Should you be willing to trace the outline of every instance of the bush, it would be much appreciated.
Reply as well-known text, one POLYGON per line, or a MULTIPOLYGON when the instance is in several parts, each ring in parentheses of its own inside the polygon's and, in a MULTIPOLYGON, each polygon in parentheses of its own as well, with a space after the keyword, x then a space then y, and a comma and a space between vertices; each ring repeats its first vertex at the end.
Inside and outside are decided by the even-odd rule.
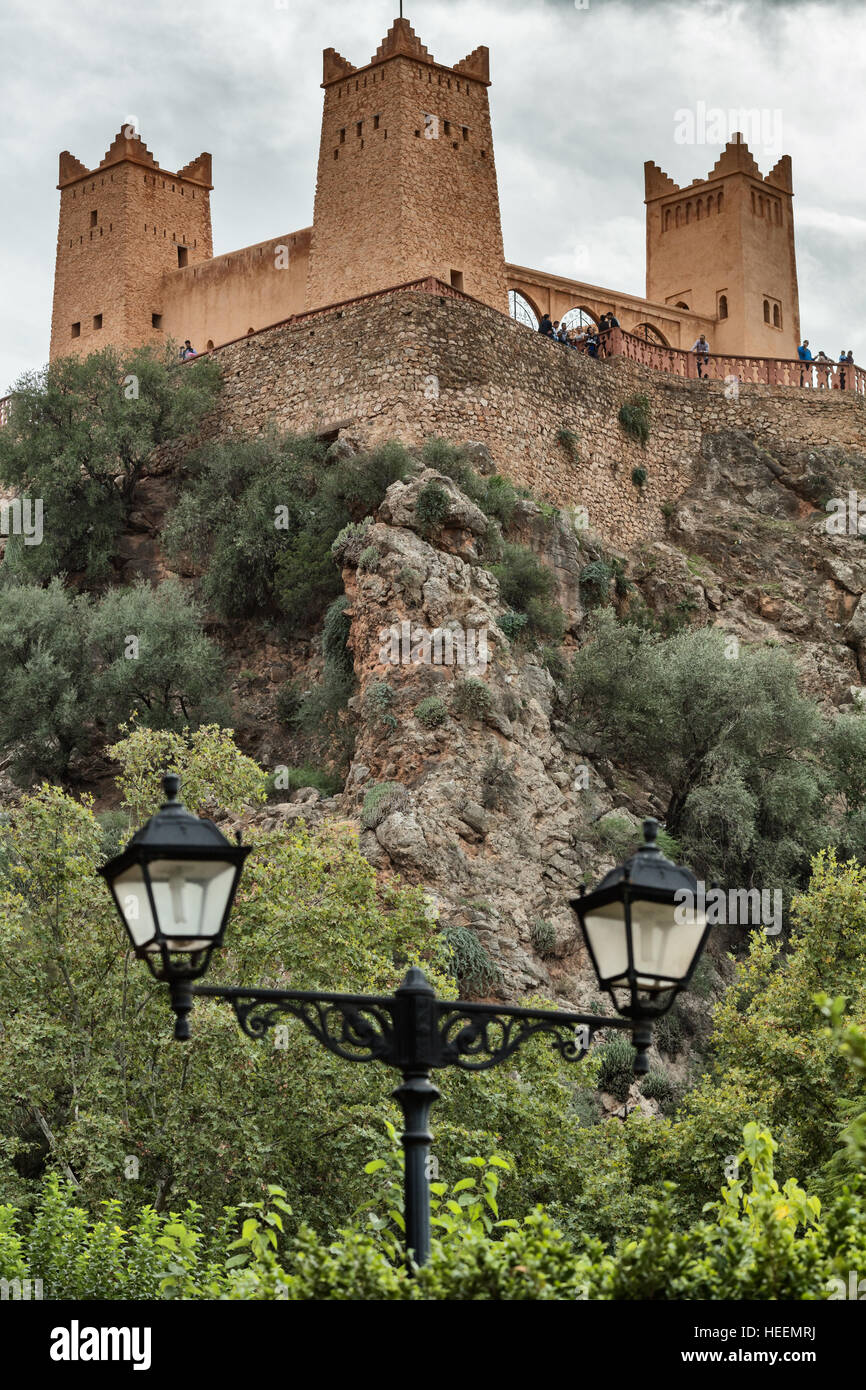
POLYGON ((395 811, 402 811, 408 808, 410 801, 409 791, 403 786, 395 781, 376 784, 367 790, 365 795, 359 819, 363 828, 373 830, 395 811))
POLYGON ((648 474, 646 469, 642 467, 635 467, 632 471, 631 478, 634 485, 639 489, 643 487, 647 480, 648 474))
POLYGON ((510 611, 496 618, 497 625, 507 638, 511 641, 517 640, 526 627, 528 620, 527 614, 510 611))
POLYGON ((422 534, 429 536, 441 526, 450 511, 451 499, 447 491, 432 479, 419 491, 415 506, 415 516, 421 528, 422 534))
POLYGON ((627 1038, 618 1034, 595 1049, 599 1055, 600 1067, 598 1081, 598 1089, 607 1092, 623 1102, 627 1101, 633 1078, 633 1070, 636 1053, 634 1048, 627 1038))
POLYGON ((612 563, 604 559, 596 559, 584 566, 579 575, 579 584, 587 604, 592 607, 603 604, 608 600, 611 580, 614 574, 612 563))
POLYGON ((342 789, 342 779, 333 773, 309 764, 298 767, 288 767, 281 769, 279 773, 271 773, 267 786, 268 796, 283 796, 285 793, 312 787, 328 797, 333 796, 342 789))
POLYGON ((362 571, 375 570, 381 558, 381 553, 377 546, 371 545, 362 550, 358 562, 358 569, 362 571))
POLYGON ((668 1012, 655 1021, 653 1028, 654 1038, 659 1050, 674 1059, 678 1057, 682 1049, 684 1041, 684 1030, 681 1016, 675 1003, 668 1012))
POLYGON ((498 749, 483 765, 481 780, 481 803, 484 808, 500 810, 513 805, 520 788, 518 779, 514 776, 513 765, 506 761, 498 749))
POLYGON ((493 697, 488 686, 478 678, 470 677, 457 681, 452 688, 452 709, 455 717, 469 721, 474 720, 484 720, 493 710, 493 697))
POLYGON ((562 426, 557 433, 557 440, 567 452, 573 461, 577 461, 578 455, 579 437, 577 433, 568 427, 562 426))
POLYGON ((620 409, 618 417, 620 424, 626 433, 644 445, 648 442, 650 434, 650 407, 648 397, 642 393, 636 393, 626 399, 620 409))
POLYGON ((294 681, 289 680, 283 683, 277 692, 275 703, 275 713, 279 722, 290 727, 297 723, 303 698, 303 694, 294 681))
POLYGON ((531 938, 533 946, 539 956, 545 958, 554 955, 557 943, 555 926, 547 919, 534 919, 531 928, 531 938))
POLYGON ((449 926, 444 929, 441 935, 451 954, 453 972, 468 993, 480 995, 487 994, 502 978, 502 972, 481 944, 472 929, 460 926, 449 926))
POLYGON ((499 475, 493 475, 486 480, 486 485, 478 501, 483 511, 491 518, 496 520, 506 529, 511 525, 518 500, 516 491, 511 483, 499 475))
POLYGON ((135 711, 140 724, 155 728, 179 728, 222 716, 226 709, 222 662, 217 648, 203 635, 199 610, 172 580, 154 589, 142 582, 132 588, 109 591, 101 601, 73 594, 55 579, 44 589, 13 585, 3 592, 0 619, 0 748, 14 750, 12 773, 20 780, 35 774, 66 775, 73 754, 86 752, 95 738, 110 734, 135 711))
POLYGON ((565 629, 565 618, 558 606, 552 603, 550 597, 555 587, 553 572, 543 566, 529 547, 510 543, 503 543, 501 560, 490 567, 499 584, 501 600, 517 614, 525 615, 526 621, 524 627, 527 635, 540 638, 561 637, 565 629))
POLYGON ((643 1095, 657 1102, 662 1113, 668 1115, 672 1113, 676 1107, 677 1097, 677 1089, 666 1072, 656 1069, 650 1071, 643 1079, 640 1084, 640 1089, 643 1095))
POLYGON ((439 727, 447 718, 447 707, 444 701, 436 696, 428 696, 415 707, 415 716, 423 726, 429 729, 439 727))
POLYGON ((138 486, 156 449, 165 443, 189 437, 213 406, 220 387, 220 369, 212 359, 181 366, 168 349, 161 353, 149 347, 123 353, 111 347, 93 354, 53 359, 45 369, 22 376, 13 388, 8 422, 0 433, 0 483, 44 504, 42 544, 25 546, 22 536, 9 537, 2 567, 3 580, 45 582, 62 573, 81 574, 88 583, 110 578, 119 536, 134 505, 138 486))
POLYGON ((365 714, 371 721, 391 730, 397 729, 398 721, 392 710, 395 696, 393 689, 387 681, 373 681, 367 687, 364 693, 363 702, 365 714))
POLYGON ((200 581, 203 598, 225 619, 266 614, 279 618, 288 630, 310 627, 343 588, 333 549, 349 527, 358 527, 378 508, 390 483, 405 477, 410 466, 407 452, 395 443, 333 462, 323 442, 310 436, 281 435, 274 431, 252 439, 241 439, 200 450, 186 461, 185 487, 163 537, 169 554, 177 559, 186 557, 205 568, 200 581), (227 496, 234 500, 231 509, 225 506, 227 496))

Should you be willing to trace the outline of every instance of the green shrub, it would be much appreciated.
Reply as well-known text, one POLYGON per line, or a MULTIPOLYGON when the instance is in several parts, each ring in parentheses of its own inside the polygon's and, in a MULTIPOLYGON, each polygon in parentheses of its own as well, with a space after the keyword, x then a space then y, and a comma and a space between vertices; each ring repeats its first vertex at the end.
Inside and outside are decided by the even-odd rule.
POLYGON ((584 566, 579 575, 579 582, 581 590, 588 605, 592 607, 603 604, 608 600, 611 580, 614 572, 612 563, 604 559, 595 559, 584 566))
POLYGON ((545 958, 555 953, 557 937, 554 925, 549 920, 537 918, 533 921, 530 931, 533 946, 539 956, 545 958))
POLYGON ((570 428, 563 426, 557 431, 557 441, 567 452, 574 462, 578 459, 579 436, 575 431, 570 428))
POLYGON ((394 782, 378 783, 369 788, 365 795, 359 819, 362 826, 366 829, 373 830, 395 811, 403 811, 410 805, 410 797, 408 791, 402 784, 394 782))
POLYGON ((489 517, 496 520, 506 529, 511 525, 518 500, 516 490, 508 480, 497 474, 488 478, 479 502, 482 509, 489 517))
POLYGON ((465 990, 472 994, 486 994, 502 980, 502 972, 481 944, 476 935, 470 928, 459 926, 449 926, 444 929, 441 935, 451 955, 453 971, 465 990))
POLYGON ((415 516, 421 528, 422 534, 429 536, 440 527, 448 514, 452 502, 447 491, 432 479, 419 491, 415 506, 415 516))
POLYGON ((633 1078, 633 1069, 636 1052, 629 1040, 618 1034, 594 1050, 598 1053, 600 1064, 598 1083, 598 1089, 607 1092, 623 1102, 627 1101, 633 1078))
POLYGON ((641 1080, 640 1089, 643 1095, 657 1102, 662 1113, 668 1115, 672 1113, 676 1107, 677 1097, 677 1089, 666 1072, 658 1069, 653 1069, 641 1080))
POLYGON ((647 481, 648 473, 645 468, 638 466, 632 470, 631 478, 634 485, 639 489, 643 487, 647 481))
POLYGON ((86 753, 94 739, 110 734, 134 712, 140 724, 155 728, 179 728, 222 717, 228 707, 220 652, 203 633, 201 613, 177 582, 167 581, 154 590, 142 581, 131 588, 112 590, 99 600, 70 592, 56 578, 45 588, 12 585, 1 592, 0 617, 0 748, 13 750, 12 772, 20 780, 35 774, 65 776, 74 753, 86 753))
POLYGON ((468 677, 457 681, 452 688, 452 710, 456 718, 466 720, 484 720, 493 710, 493 697, 489 687, 478 678, 468 677))
POLYGON ((525 615, 526 621, 524 629, 527 635, 537 638, 561 637, 565 629, 565 618, 560 609, 550 600, 555 587, 554 575, 537 558, 529 547, 503 542, 501 559, 490 568, 499 585, 501 599, 516 613, 525 615))
POLYGON ((282 684, 277 692, 275 702, 275 713, 279 722, 290 727, 297 723, 303 698, 303 693, 294 681, 288 680, 282 684))
POLYGON ((220 368, 208 358, 187 366, 179 363, 168 349, 161 352, 147 346, 123 353, 111 347, 84 357, 73 355, 52 360, 44 369, 26 374, 14 385, 8 421, 0 433, 0 483, 22 495, 42 499, 45 520, 42 544, 26 545, 22 536, 9 536, 1 571, 4 580, 46 582, 63 573, 82 574, 88 584, 110 579, 118 541, 135 503, 139 484, 155 450, 166 443, 190 437, 213 406, 220 388, 220 368))
POLYGON ((626 399, 620 409, 618 417, 620 424, 627 434, 645 445, 649 439, 651 422, 649 398, 644 393, 636 393, 626 399))
POLYGON ((527 625, 528 621, 527 614, 516 612, 512 610, 503 614, 495 620, 497 625, 507 638, 511 641, 517 640, 527 625))
POLYGON ((415 716, 421 724, 430 729, 438 727, 447 720, 447 706, 441 698, 436 696, 428 696, 415 707, 415 716))
POLYGON ((375 570, 382 557, 379 549, 376 545, 371 545, 362 550, 358 562, 358 569, 362 571, 371 570, 375 570))
POLYGON ((392 709, 395 697, 393 689, 387 681, 373 681, 367 687, 364 693, 363 702, 365 713, 369 719, 391 730, 396 729, 398 725, 397 719, 392 709))
POLYGON ((678 1057, 682 1049, 684 1041, 684 1028, 681 1016, 675 1003, 670 1010, 654 1022, 653 1029, 654 1039, 660 1051, 674 1059, 678 1057))
POLYGON ((336 598, 327 609, 324 620, 322 636, 322 645, 325 662, 332 670, 348 674, 354 672, 353 656, 348 643, 351 630, 351 620, 348 613, 349 598, 344 594, 336 598))
POLYGON ((618 862, 628 857, 635 851, 642 839, 641 834, 629 820, 612 812, 601 818, 596 824, 595 829, 600 841, 618 862))
POLYGON ((513 805, 520 788, 518 780, 514 774, 513 764, 508 763, 500 751, 496 750, 483 766, 481 777, 481 804, 486 809, 500 810, 513 805))

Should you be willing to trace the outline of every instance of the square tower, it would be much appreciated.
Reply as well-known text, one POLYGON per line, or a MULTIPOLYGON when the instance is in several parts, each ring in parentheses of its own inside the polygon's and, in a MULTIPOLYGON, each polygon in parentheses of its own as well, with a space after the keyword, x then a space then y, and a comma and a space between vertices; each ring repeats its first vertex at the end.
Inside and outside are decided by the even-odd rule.
POLYGON ((785 154, 764 178, 740 133, 736 133, 707 177, 680 189, 653 161, 645 164, 647 264, 647 300, 682 307, 716 321, 710 347, 721 353, 795 359, 800 331, 793 220, 791 159, 785 154))
POLYGON ((162 342, 162 278, 167 271, 213 258, 209 195, 211 188, 211 156, 203 154, 175 174, 161 169, 133 127, 122 128, 98 167, 90 171, 67 151, 60 154, 59 185, 61 195, 50 352, 52 358, 75 353, 87 354, 110 344, 122 350, 146 343, 162 342))
POLYGON ((405 19, 397 19, 369 64, 357 69, 331 48, 323 53, 324 106, 307 291, 308 309, 432 275, 507 313, 506 275, 487 88, 489 84, 489 50, 480 47, 451 69, 433 60, 405 19))

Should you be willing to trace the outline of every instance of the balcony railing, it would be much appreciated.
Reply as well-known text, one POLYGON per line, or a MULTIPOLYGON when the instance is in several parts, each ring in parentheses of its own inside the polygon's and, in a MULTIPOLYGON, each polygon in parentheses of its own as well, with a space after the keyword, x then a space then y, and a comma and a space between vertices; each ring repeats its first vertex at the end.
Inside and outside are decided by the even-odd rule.
MULTIPOLYGON (((866 394, 866 370, 854 364, 835 362, 805 362, 795 359, 715 354, 711 351, 707 363, 701 362, 701 372, 705 378, 730 382, 735 379, 739 385, 789 386, 822 390, 838 389, 866 394)), ((610 357, 622 356, 637 363, 687 379, 698 379, 698 357, 694 352, 665 346, 616 328, 602 335, 603 355, 610 357)))

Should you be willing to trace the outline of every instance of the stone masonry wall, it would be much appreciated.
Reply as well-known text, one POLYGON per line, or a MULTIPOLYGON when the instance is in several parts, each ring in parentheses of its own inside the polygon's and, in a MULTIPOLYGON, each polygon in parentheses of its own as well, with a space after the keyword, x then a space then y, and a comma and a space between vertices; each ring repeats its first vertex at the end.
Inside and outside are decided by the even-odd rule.
POLYGON ((486 443, 502 473, 557 505, 585 505, 591 528, 610 545, 624 548, 663 530, 662 503, 674 501, 706 467, 700 450, 703 434, 738 429, 772 452, 775 444, 838 445, 854 449, 866 446, 866 402, 850 393, 744 386, 737 401, 725 399, 723 382, 685 381, 621 359, 594 361, 546 339, 487 307, 455 298, 404 290, 332 310, 254 336, 216 351, 226 380, 220 407, 208 428, 216 436, 259 431, 271 421, 288 430, 330 432, 341 429, 364 446, 393 436, 414 445, 431 435, 486 443), (623 400, 637 391, 649 396, 652 424, 646 448, 628 437, 616 419, 623 400), (559 434, 564 428, 578 436, 574 456, 559 434), (648 473, 642 489, 631 481, 637 465, 648 473))

